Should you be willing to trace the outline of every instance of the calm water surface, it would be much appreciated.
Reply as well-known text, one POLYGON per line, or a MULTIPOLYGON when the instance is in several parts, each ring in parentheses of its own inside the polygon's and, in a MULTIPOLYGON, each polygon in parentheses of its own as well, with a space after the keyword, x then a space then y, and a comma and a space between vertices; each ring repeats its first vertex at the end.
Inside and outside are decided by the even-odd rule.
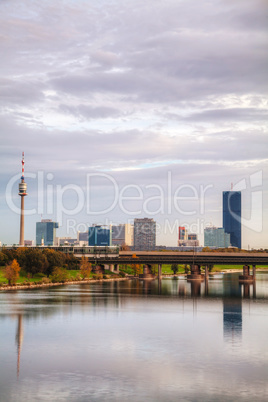
POLYGON ((147 281, 131 280, 116 282, 64 286, 45 289, 8 292, 0 292, 0 401, 191 401, 268 401, 268 273, 257 272, 256 286, 239 285, 237 274, 218 274, 210 278, 208 284, 189 284, 184 278, 147 281))

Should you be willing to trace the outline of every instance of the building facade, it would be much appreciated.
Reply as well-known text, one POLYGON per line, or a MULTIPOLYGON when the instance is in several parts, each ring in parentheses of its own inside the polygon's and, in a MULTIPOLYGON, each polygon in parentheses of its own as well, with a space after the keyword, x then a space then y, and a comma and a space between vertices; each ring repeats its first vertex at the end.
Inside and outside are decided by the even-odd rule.
MULTIPOLYGON (((75 246, 79 245, 79 244, 76 238, 66 237, 57 237, 56 240, 56 245, 59 246, 67 246, 67 245, 71 246, 75 246)), ((88 245, 88 243, 85 244, 88 245)))
POLYGON ((134 226, 130 224, 120 224, 118 225, 112 225, 112 245, 116 245, 120 246, 125 245, 129 246, 133 246, 134 236, 134 226))
POLYGON ((241 191, 224 191, 223 194, 223 226, 225 233, 230 233, 230 242, 233 247, 241 248, 241 191))
POLYGON ((179 233, 178 240, 187 240, 187 231, 185 227, 183 227, 179 226, 179 233))
POLYGON ((209 227, 204 229, 204 246, 206 247, 227 248, 230 246, 230 235, 229 233, 225 233, 224 228, 209 227))
POLYGON ((179 226, 178 233, 178 246, 181 247, 197 247, 199 246, 199 242, 197 234, 193 233, 188 233, 187 229, 184 227, 179 226))
POLYGON ((48 219, 44 219, 40 221, 42 222, 37 222, 36 225, 36 245, 43 245, 50 246, 55 245, 56 239, 56 230, 59 226, 59 224, 58 223, 48 219))
POLYGON ((107 229, 99 225, 96 225, 88 228, 88 245, 91 246, 111 246, 111 233, 110 229, 107 229))
POLYGON ((152 219, 146 218, 142 218, 144 219, 134 219, 134 250, 140 251, 150 250, 154 250, 156 246, 156 222, 152 219))
POLYGON ((79 246, 87 246, 88 244, 88 239, 89 233, 88 231, 84 232, 82 232, 78 231, 77 234, 77 241, 79 246))

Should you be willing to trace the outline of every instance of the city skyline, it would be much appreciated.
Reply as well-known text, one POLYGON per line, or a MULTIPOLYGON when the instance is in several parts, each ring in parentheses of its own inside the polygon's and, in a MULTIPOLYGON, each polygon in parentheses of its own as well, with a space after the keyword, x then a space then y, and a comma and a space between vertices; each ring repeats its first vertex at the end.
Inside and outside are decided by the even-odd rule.
POLYGON ((1 98, 0 131, 3 146, 1 150, 0 205, 1 220, 0 241, 11 244, 19 242, 19 214, 13 210, 19 207, 18 188, 21 152, 25 151, 25 179, 29 196, 25 198, 25 210, 37 209, 33 215, 25 217, 25 239, 35 239, 35 223, 43 217, 57 221, 57 202, 61 200, 65 209, 75 209, 78 187, 86 198, 87 192, 87 175, 91 173, 92 197, 89 203, 92 214, 87 214, 87 205, 71 217, 63 213, 59 236, 69 236, 67 219, 73 219, 76 230, 83 224, 112 222, 116 224, 147 216, 157 221, 161 227, 157 235, 157 243, 176 246, 177 234, 173 226, 193 226, 188 231, 197 233, 201 242, 204 227, 209 224, 222 227, 222 192, 230 190, 233 182, 234 190, 242 192, 243 203, 242 248, 266 248, 268 240, 267 119, 267 75, 266 6, 262 0, 239 0, 234 3, 223 1, 200 3, 190 0, 158 2, 122 1, 98 3, 66 0, 60 5, 50 0, 44 3, 16 1, 0 5, 0 19, 1 51, 5 56, 1 64, 0 87, 1 98), (124 209, 118 204, 108 213, 99 214, 111 205, 115 191, 114 182, 125 198, 122 202, 124 209), (180 210, 174 206, 174 194, 179 187, 180 204, 180 210), (206 188, 203 204, 202 195, 206 188))

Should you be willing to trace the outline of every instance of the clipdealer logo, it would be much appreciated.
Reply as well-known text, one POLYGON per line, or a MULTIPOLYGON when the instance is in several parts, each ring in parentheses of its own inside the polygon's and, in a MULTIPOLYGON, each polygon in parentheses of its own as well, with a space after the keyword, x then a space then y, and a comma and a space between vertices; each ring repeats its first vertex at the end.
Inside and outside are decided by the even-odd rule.
MULTIPOLYGON (((229 208, 230 213, 233 218, 240 222, 242 227, 243 226, 258 233, 262 232, 263 226, 263 192, 262 188, 263 184, 263 175, 262 170, 254 173, 249 176, 249 180, 243 179, 236 183, 232 191, 243 191, 248 190, 250 193, 250 214, 249 218, 241 217, 229 208)), ((228 201, 230 205, 230 200, 228 200, 228 201)))
MULTIPOLYGON (((37 208, 29 209, 25 209, 25 215, 44 214, 54 214, 61 226, 64 216, 74 216, 84 210, 88 216, 92 216, 96 217, 110 213, 116 208, 126 215, 134 217, 143 214, 150 216, 179 214, 181 216, 193 216, 196 214, 204 215, 205 211, 205 202, 206 194, 213 186, 212 184, 206 185, 200 184, 196 186, 184 183, 172 189, 172 173, 169 171, 163 186, 156 183, 152 183, 145 185, 129 184, 122 186, 119 185, 113 176, 105 173, 90 173, 86 174, 86 186, 78 186, 77 184, 57 185, 51 184, 55 176, 51 173, 46 174, 40 171, 36 173, 26 173, 25 178, 34 179, 37 183, 37 208), (94 204, 96 206, 97 195, 100 185, 100 181, 108 191, 106 207, 101 205, 99 209, 93 209, 94 204), (67 208, 64 201, 72 194, 76 200, 71 208, 67 208)), ((20 177, 19 173, 9 180, 6 189, 6 202, 10 209, 15 213, 20 214, 20 208, 15 204, 12 195, 20 177)))

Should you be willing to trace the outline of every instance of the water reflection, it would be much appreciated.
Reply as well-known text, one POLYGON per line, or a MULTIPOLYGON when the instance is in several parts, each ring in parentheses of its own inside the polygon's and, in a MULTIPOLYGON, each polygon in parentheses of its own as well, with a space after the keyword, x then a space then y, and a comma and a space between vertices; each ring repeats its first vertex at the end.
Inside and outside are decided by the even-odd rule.
POLYGON ((18 315, 17 328, 16 335, 15 339, 17 347, 17 378, 19 378, 20 368, 20 363, 21 351, 23 340, 23 318, 22 314, 20 314, 18 315))
POLYGON ((259 275, 255 285, 239 284, 237 274, 218 274, 202 282, 189 282, 184 278, 153 280, 134 280, 74 285, 37 290, 6 292, 0 293, 0 319, 1 343, 0 387, 4 400, 16 401, 17 395, 21 396, 20 401, 57 399, 64 388, 63 400, 73 401, 94 400, 152 400, 156 401, 169 400, 238 400, 249 384, 253 387, 248 399, 263 400, 265 394, 263 373, 267 373, 267 361, 265 329, 267 329, 268 274, 259 275), (226 383, 230 384, 229 397, 221 399, 226 383), (65 391, 71 383, 73 388, 70 395, 65 391), (217 372, 222 372, 221 377, 217 376, 217 372), (252 368, 248 374, 246 367, 252 368), (14 337, 17 344, 14 349, 14 337), (255 373, 256 381, 251 376, 255 373))
POLYGON ((225 297, 223 299, 223 314, 224 334, 225 338, 234 340, 234 338, 240 339, 242 332, 242 285, 238 282, 236 278, 230 274, 227 274, 226 278, 229 278, 223 284, 225 297))

